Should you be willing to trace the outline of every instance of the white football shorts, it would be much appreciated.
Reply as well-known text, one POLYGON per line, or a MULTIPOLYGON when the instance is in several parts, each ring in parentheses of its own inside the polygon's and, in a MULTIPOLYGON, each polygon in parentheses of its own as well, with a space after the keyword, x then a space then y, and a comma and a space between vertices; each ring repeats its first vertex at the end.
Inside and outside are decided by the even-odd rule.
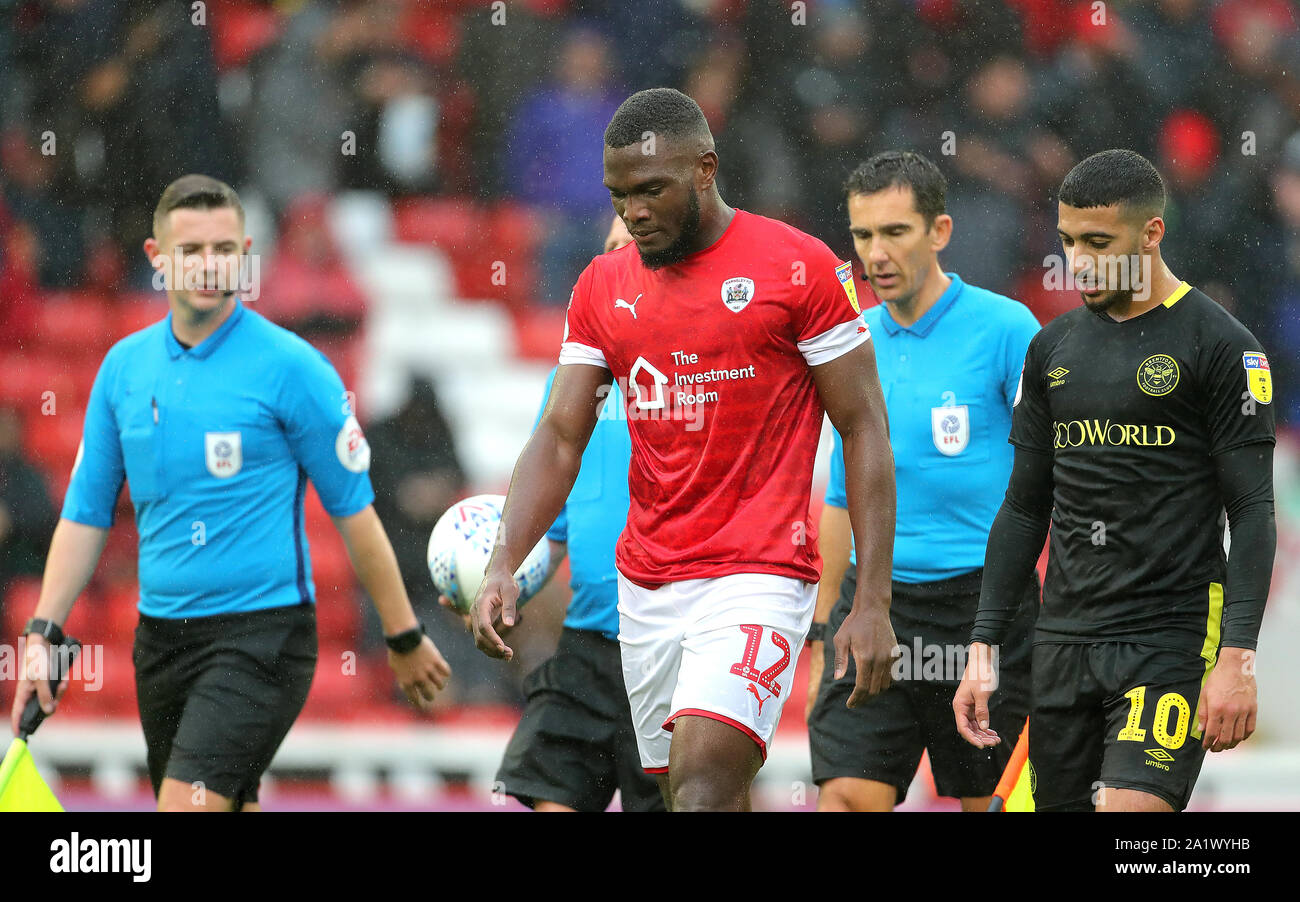
POLYGON ((667 773, 673 721, 680 715, 700 715, 734 726, 756 742, 764 759, 793 682, 794 667, 814 613, 817 585, 791 577, 769 574, 732 574, 719 577, 671 582, 651 591, 618 575, 622 664, 642 766, 648 773, 667 773))

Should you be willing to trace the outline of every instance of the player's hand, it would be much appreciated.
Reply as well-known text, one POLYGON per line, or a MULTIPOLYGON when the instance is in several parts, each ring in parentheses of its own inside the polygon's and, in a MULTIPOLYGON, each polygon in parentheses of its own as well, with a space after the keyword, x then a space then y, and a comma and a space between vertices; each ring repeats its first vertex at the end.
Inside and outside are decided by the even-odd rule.
POLYGON ((884 691, 890 686, 892 665, 896 653, 897 643, 887 609, 855 605, 834 637, 835 657, 834 678, 838 680, 844 676, 851 655, 856 665, 855 687, 847 702, 847 707, 852 708, 864 703, 869 697, 884 691))
POLYGON ((824 650, 822 641, 808 643, 810 658, 808 692, 805 707, 805 722, 809 719, 813 710, 819 691, 824 671, 824 650))
POLYGON ((68 686, 68 678, 66 674, 58 685, 56 691, 52 692, 49 683, 51 664, 51 649, 46 639, 37 633, 25 636, 25 652, 23 665, 23 675, 18 684, 11 710, 11 724, 13 735, 18 736, 21 718, 29 698, 35 693, 46 716, 54 713, 58 703, 68 686))
POLYGON ((986 643, 977 642, 970 645, 964 674, 953 701, 953 708, 958 732, 968 742, 978 748, 988 748, 1000 743, 1000 737, 989 726, 989 700, 996 687, 996 672, 993 665, 992 650, 986 643))
POLYGON ((516 604, 520 589, 512 574, 503 570, 489 572, 480 588, 471 610, 471 626, 478 649, 489 656, 510 661, 513 657, 513 650, 504 642, 499 633, 514 625, 516 620, 516 604))
POLYGON ((420 710, 427 711, 431 709, 438 691, 444 690, 451 675, 451 669, 430 638, 425 635, 418 646, 403 655, 389 649, 388 655, 389 663, 396 676, 399 685, 410 702, 420 710))
POLYGON ((1197 725, 1202 733, 1202 745, 1204 749, 1215 752, 1231 749, 1253 734, 1256 725, 1257 703, 1256 683, 1254 674, 1255 654, 1253 650, 1234 648, 1221 648, 1217 662, 1203 686, 1197 706, 1197 725))

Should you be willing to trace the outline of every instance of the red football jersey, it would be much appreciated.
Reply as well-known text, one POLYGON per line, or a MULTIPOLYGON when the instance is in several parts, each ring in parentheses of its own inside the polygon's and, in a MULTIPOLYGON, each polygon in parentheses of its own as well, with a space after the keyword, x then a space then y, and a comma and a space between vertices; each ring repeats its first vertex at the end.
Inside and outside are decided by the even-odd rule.
POLYGON ((632 445, 629 518, 616 550, 616 566, 627 578, 646 586, 737 573, 776 573, 812 582, 820 579, 820 560, 808 511, 813 465, 824 413, 808 367, 829 361, 870 339, 857 302, 849 263, 841 263, 824 243, 781 222, 737 209, 720 239, 674 266, 646 269, 634 244, 595 258, 579 277, 569 307, 559 363, 608 367, 623 393, 632 445))

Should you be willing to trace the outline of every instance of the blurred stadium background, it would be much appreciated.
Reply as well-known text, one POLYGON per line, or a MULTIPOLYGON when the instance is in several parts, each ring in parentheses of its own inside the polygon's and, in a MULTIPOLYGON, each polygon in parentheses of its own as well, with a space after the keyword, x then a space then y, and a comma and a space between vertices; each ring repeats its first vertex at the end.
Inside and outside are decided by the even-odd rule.
MULTIPOLYGON (((412 596, 456 674, 434 717, 421 717, 397 698, 377 626, 353 579, 341 541, 313 495, 307 517, 319 601, 320 661, 310 698, 262 791, 268 809, 520 808, 492 791, 492 777, 518 711, 521 678, 553 649, 567 593, 567 569, 526 611, 510 667, 478 655, 456 619, 435 606, 423 548, 434 521, 458 496, 504 489, 556 355, 570 284, 600 244, 612 210, 600 180, 602 130, 621 99, 644 86, 678 86, 702 104, 718 140, 721 193, 730 204, 791 222, 851 257, 839 184, 858 160, 889 147, 920 149, 945 169, 956 232, 944 266, 1026 303, 1044 323, 1079 299, 1044 286, 1044 257, 1056 252, 1053 191, 1076 160, 1103 147, 1129 146, 1156 161, 1171 189, 1166 256, 1175 272, 1225 304, 1263 340, 1278 380, 1278 561, 1260 649, 1260 732, 1242 749, 1208 758, 1193 809, 1300 809, 1300 703, 1292 649, 1300 640, 1300 360, 1300 25, 1287 0, 806 0, 507 0, 177 0, 0 0, 0 620, 10 643, 35 605, 43 559, 79 440, 83 406, 102 355, 114 341, 166 314, 141 248, 159 192, 175 176, 197 170, 231 182, 244 200, 262 278, 254 308, 325 350, 351 389, 374 450, 375 503, 392 537, 412 596)), ((136 599, 133 515, 124 494, 108 549, 67 627, 102 650, 99 691, 74 690, 32 743, 35 755, 68 808, 151 808, 130 663, 136 599)), ((813 806, 802 712, 806 659, 757 792, 762 808, 813 806)), ((904 808, 941 808, 923 771, 904 808)), ((825 453, 813 486, 814 517, 825 481, 825 453)), ((8 712, 13 671, 0 678, 0 702, 8 712)))

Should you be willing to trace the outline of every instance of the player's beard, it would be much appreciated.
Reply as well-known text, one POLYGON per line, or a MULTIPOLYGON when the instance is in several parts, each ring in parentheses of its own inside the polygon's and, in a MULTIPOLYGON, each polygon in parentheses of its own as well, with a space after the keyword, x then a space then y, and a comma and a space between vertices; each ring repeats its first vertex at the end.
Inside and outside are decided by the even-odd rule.
POLYGON ((1081 295, 1086 307, 1094 313, 1105 313, 1117 305, 1129 303, 1134 291, 1130 290, 1116 290, 1105 292, 1094 298, 1090 299, 1085 295, 1081 295))
POLYGON ((678 236, 669 246, 660 251, 647 253, 639 251, 643 265, 650 269, 657 269, 680 262, 696 249, 694 245, 700 229, 701 211, 698 195, 692 185, 685 218, 681 224, 678 236))

